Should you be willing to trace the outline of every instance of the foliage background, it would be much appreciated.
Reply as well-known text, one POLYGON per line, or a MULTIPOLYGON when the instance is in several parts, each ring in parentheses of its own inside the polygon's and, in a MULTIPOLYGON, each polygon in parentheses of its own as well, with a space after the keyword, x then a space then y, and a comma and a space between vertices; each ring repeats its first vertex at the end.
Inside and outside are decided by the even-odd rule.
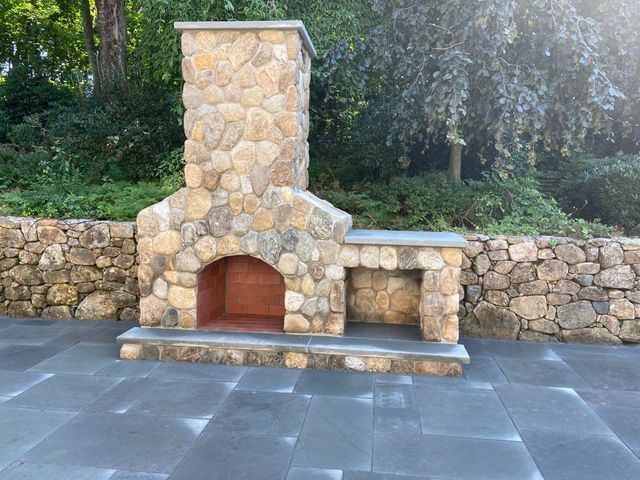
POLYGON ((640 234, 640 202, 637 191, 640 180, 640 38, 637 28, 640 6, 635 0, 596 1, 502 0, 469 3, 456 0, 425 2, 419 16, 402 15, 416 4, 403 0, 128 0, 128 92, 110 97, 95 94, 83 40, 79 4, 70 0, 8 0, 0 4, 0 182, 0 213, 46 216, 132 219, 143 208, 180 187, 182 163, 179 36, 172 24, 179 20, 252 20, 294 18, 304 20, 320 56, 313 64, 310 144, 311 152, 311 189, 355 215, 356 225, 375 228, 480 230, 495 233, 595 235, 640 234), (463 140, 462 183, 451 182, 446 175, 450 142, 463 140))

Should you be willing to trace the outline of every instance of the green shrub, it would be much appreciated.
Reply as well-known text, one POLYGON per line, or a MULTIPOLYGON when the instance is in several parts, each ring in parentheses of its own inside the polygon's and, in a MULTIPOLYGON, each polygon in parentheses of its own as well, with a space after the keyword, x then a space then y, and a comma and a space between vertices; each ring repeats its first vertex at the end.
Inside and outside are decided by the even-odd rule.
POLYGON ((159 182, 147 182, 135 183, 121 182, 107 183, 100 185, 84 185, 73 182, 60 182, 55 184, 35 186, 16 192, 7 192, 0 194, 0 214, 39 217, 66 218, 84 218, 118 220, 133 220, 140 210, 163 199, 175 191, 174 186, 159 182))
POLYGON ((85 103, 61 110, 55 119, 50 121, 47 126, 56 158, 69 164, 70 168, 90 182, 101 182, 105 180, 130 181, 148 180, 156 177, 156 170, 162 159, 169 152, 182 145, 183 133, 178 121, 178 117, 173 110, 177 104, 176 96, 159 92, 134 94, 120 98, 111 98, 100 101, 90 100, 85 103))
POLYGON ((529 175, 515 175, 498 172, 486 174, 482 180, 465 182, 460 184, 451 183, 443 172, 434 172, 414 177, 396 177, 387 184, 366 184, 350 191, 324 191, 320 193, 337 206, 352 213, 355 225, 364 228, 400 229, 440 231, 444 230, 479 231, 487 233, 523 235, 554 234, 587 237, 613 234, 612 228, 594 223, 573 219, 561 210, 553 199, 546 198, 539 192, 537 182, 529 175))
POLYGON ((562 163, 556 173, 558 179, 554 193, 565 210, 588 220, 600 220, 605 223, 619 227, 631 235, 640 235, 640 155, 620 155, 615 157, 603 158, 594 158, 590 156, 575 157, 562 163))
POLYGON ((51 156, 47 153, 41 150, 37 150, 33 152, 25 154, 19 154, 16 150, 5 148, 0 148, 0 191, 5 190, 11 190, 30 187, 38 184, 46 173, 52 162, 51 156))

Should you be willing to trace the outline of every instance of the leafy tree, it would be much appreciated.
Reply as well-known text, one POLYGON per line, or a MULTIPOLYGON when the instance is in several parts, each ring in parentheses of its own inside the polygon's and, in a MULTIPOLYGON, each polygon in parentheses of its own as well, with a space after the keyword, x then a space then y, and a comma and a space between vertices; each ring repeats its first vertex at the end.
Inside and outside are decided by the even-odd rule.
POLYGON ((181 83, 180 68, 181 55, 180 50, 180 35, 174 28, 174 21, 266 20, 282 18, 284 11, 284 0, 182 0, 178 1, 132 0, 129 6, 129 18, 132 25, 132 39, 130 43, 135 71, 133 73, 134 77, 142 82, 176 88, 181 83))
POLYGON ((6 73, 13 68, 20 67, 28 71, 31 78, 47 78, 54 82, 69 85, 77 85, 83 82, 88 64, 84 58, 78 7, 74 0, 3 0, 0 4, 0 63, 0 72, 6 73))
POLYGON ((589 132, 608 132, 611 128, 610 114, 622 94, 605 56, 601 24, 594 19, 580 15, 573 1, 531 0, 501 0, 470 2, 463 0, 444 0, 429 2, 414 2, 407 0, 375 0, 375 7, 381 18, 389 19, 373 31, 373 62, 380 64, 395 103, 390 136, 406 147, 418 144, 424 146, 443 137, 450 146, 449 172, 452 179, 460 181, 462 147, 473 144, 482 148, 492 144, 498 158, 507 159, 512 151, 528 150, 533 157, 536 148, 541 147, 567 154, 581 146, 589 132))

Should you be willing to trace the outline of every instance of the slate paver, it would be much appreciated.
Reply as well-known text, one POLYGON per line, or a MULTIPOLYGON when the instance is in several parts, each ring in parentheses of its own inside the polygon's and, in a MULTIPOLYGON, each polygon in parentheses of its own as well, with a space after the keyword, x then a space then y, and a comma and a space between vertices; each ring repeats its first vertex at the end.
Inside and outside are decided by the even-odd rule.
POLYGON ((570 435, 555 433, 529 432, 522 432, 525 443, 541 470, 546 480, 598 480, 602 479, 633 480, 640 478, 640 460, 618 438, 592 436, 570 435))
POLYGON ((128 322, 9 320, 0 317, 0 480, 77 479, 134 480, 266 478, 285 480, 450 480, 551 479, 640 478, 640 348, 543 344, 465 338, 472 361, 460 379, 376 373, 341 372, 119 360, 115 336, 135 324, 128 322))

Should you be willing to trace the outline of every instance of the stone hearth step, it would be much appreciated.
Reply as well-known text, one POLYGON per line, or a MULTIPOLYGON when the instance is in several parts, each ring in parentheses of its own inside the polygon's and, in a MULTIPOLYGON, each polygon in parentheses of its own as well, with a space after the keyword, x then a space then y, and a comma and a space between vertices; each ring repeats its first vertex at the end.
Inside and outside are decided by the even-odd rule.
POLYGON ((231 332, 219 332, 136 327, 119 336, 117 340, 122 346, 121 357, 125 359, 142 359, 182 361, 225 364, 282 366, 294 368, 341 369, 352 370, 388 372, 413 374, 454 376, 462 374, 462 364, 469 364, 469 357, 463 345, 404 340, 378 339, 313 335, 231 332))

